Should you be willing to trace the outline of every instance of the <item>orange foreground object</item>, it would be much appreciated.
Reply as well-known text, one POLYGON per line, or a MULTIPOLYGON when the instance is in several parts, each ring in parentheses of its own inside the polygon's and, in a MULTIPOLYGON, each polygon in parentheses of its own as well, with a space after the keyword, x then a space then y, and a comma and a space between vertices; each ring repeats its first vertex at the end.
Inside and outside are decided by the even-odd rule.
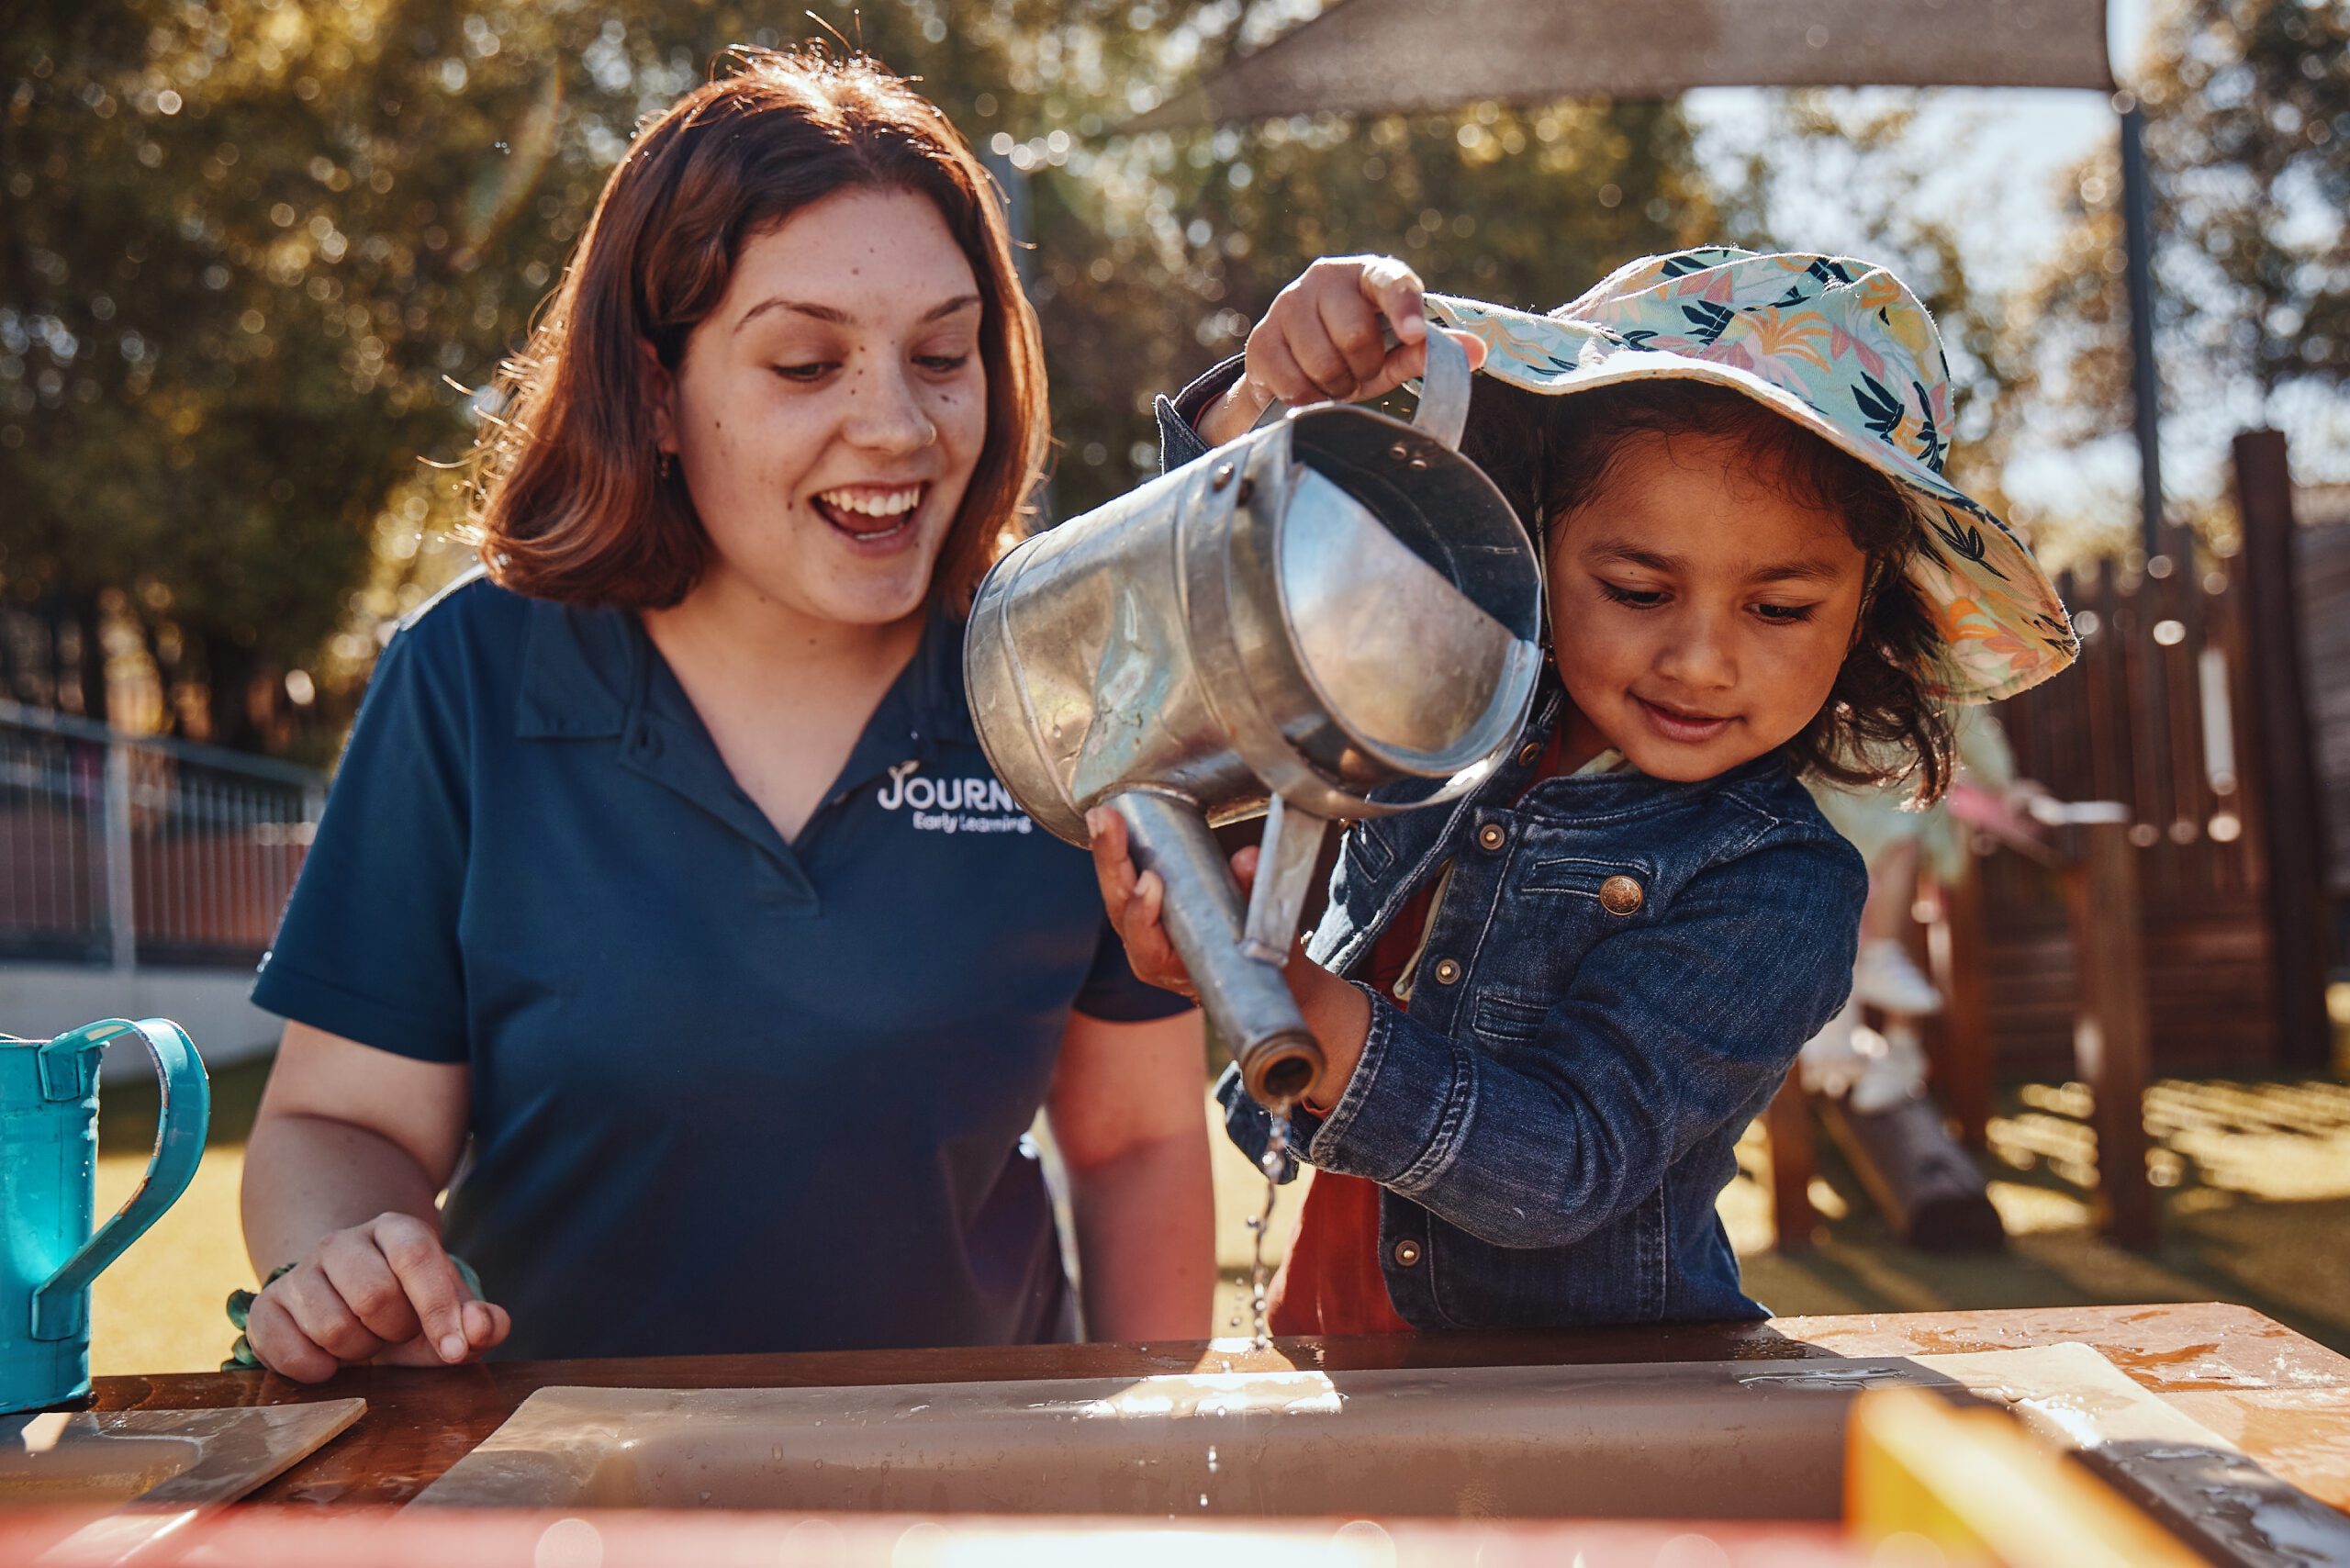
POLYGON ((1849 1432, 1845 1516, 1853 1546, 1865 1550, 1885 1546, 1896 1536, 1930 1542, 1949 1562, 2020 1568, 2196 1568, 2203 1560, 2075 1462, 2039 1444, 2001 1411, 1962 1408, 1920 1389, 1886 1389, 1865 1393, 1855 1402, 1849 1432))

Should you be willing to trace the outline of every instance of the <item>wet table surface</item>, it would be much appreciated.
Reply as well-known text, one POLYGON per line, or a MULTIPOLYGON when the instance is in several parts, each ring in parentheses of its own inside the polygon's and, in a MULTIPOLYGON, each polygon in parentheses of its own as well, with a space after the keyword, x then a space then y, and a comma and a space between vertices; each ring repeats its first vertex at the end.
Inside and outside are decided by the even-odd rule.
POLYGON ((1472 1334, 1280 1338, 1269 1351, 1248 1352, 1237 1342, 951 1349, 498 1363, 437 1370, 354 1368, 315 1386, 257 1372, 99 1378, 94 1401, 99 1410, 241 1406, 356 1396, 367 1400, 367 1413, 343 1436, 253 1495, 253 1502, 307 1505, 399 1503, 412 1497, 506 1420, 525 1397, 543 1386, 666 1387, 826 1386, 1145 1375, 1225 1370, 1354 1371, 1386 1368, 1777 1360, 1990 1351, 2079 1341, 2285 1480, 2350 1512, 2350 1361, 2244 1306, 2195 1304, 1782 1318, 1761 1324, 1662 1327, 1533 1334, 1472 1334))

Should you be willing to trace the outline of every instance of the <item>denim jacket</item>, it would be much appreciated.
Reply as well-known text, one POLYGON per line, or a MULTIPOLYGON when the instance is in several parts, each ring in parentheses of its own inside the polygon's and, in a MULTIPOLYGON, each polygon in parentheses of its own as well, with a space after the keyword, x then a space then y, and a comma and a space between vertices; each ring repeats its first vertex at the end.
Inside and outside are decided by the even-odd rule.
MULTIPOLYGON (((1373 945, 1414 893, 1451 866, 1414 977, 1409 1011, 1357 979, 1372 1009, 1357 1070, 1326 1117, 1299 1112, 1291 1150, 1318 1169, 1371 1179, 1382 1187, 1379 1247, 1387 1288, 1399 1315, 1418 1327, 1519 1327, 1757 1317, 1714 1204, 1735 1173, 1734 1144, 1775 1092, 1801 1046, 1841 1007, 1849 989, 1867 878, 1860 857, 1827 823, 1778 753, 1694 784, 1620 771, 1528 780, 1565 702, 1555 682, 1545 687, 1523 741, 1478 792, 1450 805, 1354 823, 1345 834, 1326 913, 1306 945, 1314 960, 1344 978, 1365 972, 1373 945)), ((1270 1123, 1228 1073, 1217 1088, 1233 1141, 1261 1159, 1270 1123)), ((1204 451, 1181 406, 1160 400, 1161 443, 1171 463, 1204 451)), ((1230 375, 1227 365, 1185 393, 1184 406, 1230 375)))

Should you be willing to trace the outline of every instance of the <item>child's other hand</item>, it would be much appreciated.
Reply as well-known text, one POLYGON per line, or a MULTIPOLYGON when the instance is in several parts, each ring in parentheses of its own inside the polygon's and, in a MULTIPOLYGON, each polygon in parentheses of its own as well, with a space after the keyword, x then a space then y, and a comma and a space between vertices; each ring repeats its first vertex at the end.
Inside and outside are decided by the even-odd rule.
MULTIPOLYGON (((1111 808, 1096 806, 1086 816, 1097 878, 1107 913, 1125 947, 1130 968, 1146 982, 1198 1001, 1196 990, 1163 924, 1164 882, 1155 870, 1137 873, 1130 853, 1125 822, 1111 808)), ((1245 898, 1251 886, 1260 851, 1252 845, 1234 853, 1230 866, 1245 898)))
MULTIPOLYGON (((1427 330, 1421 281, 1406 264, 1390 256, 1319 258, 1281 291, 1248 339, 1243 376, 1201 417, 1200 434, 1215 446, 1244 434, 1275 399, 1298 406, 1326 400, 1363 401, 1379 397, 1424 372, 1427 330), (1393 325, 1399 342, 1391 351, 1382 331, 1382 318, 1393 325)), ((1472 370, 1480 367, 1486 353, 1483 342, 1467 332, 1450 331, 1467 352, 1472 370)))

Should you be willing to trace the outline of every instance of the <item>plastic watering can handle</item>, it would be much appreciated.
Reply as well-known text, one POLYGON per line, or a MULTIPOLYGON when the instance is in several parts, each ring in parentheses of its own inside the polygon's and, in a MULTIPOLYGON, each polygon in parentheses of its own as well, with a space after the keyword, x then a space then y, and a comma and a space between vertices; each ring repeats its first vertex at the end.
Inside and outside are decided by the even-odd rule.
POLYGON ((71 1032, 43 1047, 44 1064, 62 1057, 93 1055, 117 1038, 135 1033, 142 1037, 157 1068, 161 1088, 160 1124, 155 1148, 141 1184, 123 1206, 33 1294, 31 1317, 34 1338, 47 1340, 70 1339, 87 1333, 87 1290, 93 1279, 151 1226, 185 1191, 201 1161, 208 1126, 209 1094, 207 1073, 189 1036, 174 1023, 157 1017, 133 1023, 107 1019, 71 1032))

